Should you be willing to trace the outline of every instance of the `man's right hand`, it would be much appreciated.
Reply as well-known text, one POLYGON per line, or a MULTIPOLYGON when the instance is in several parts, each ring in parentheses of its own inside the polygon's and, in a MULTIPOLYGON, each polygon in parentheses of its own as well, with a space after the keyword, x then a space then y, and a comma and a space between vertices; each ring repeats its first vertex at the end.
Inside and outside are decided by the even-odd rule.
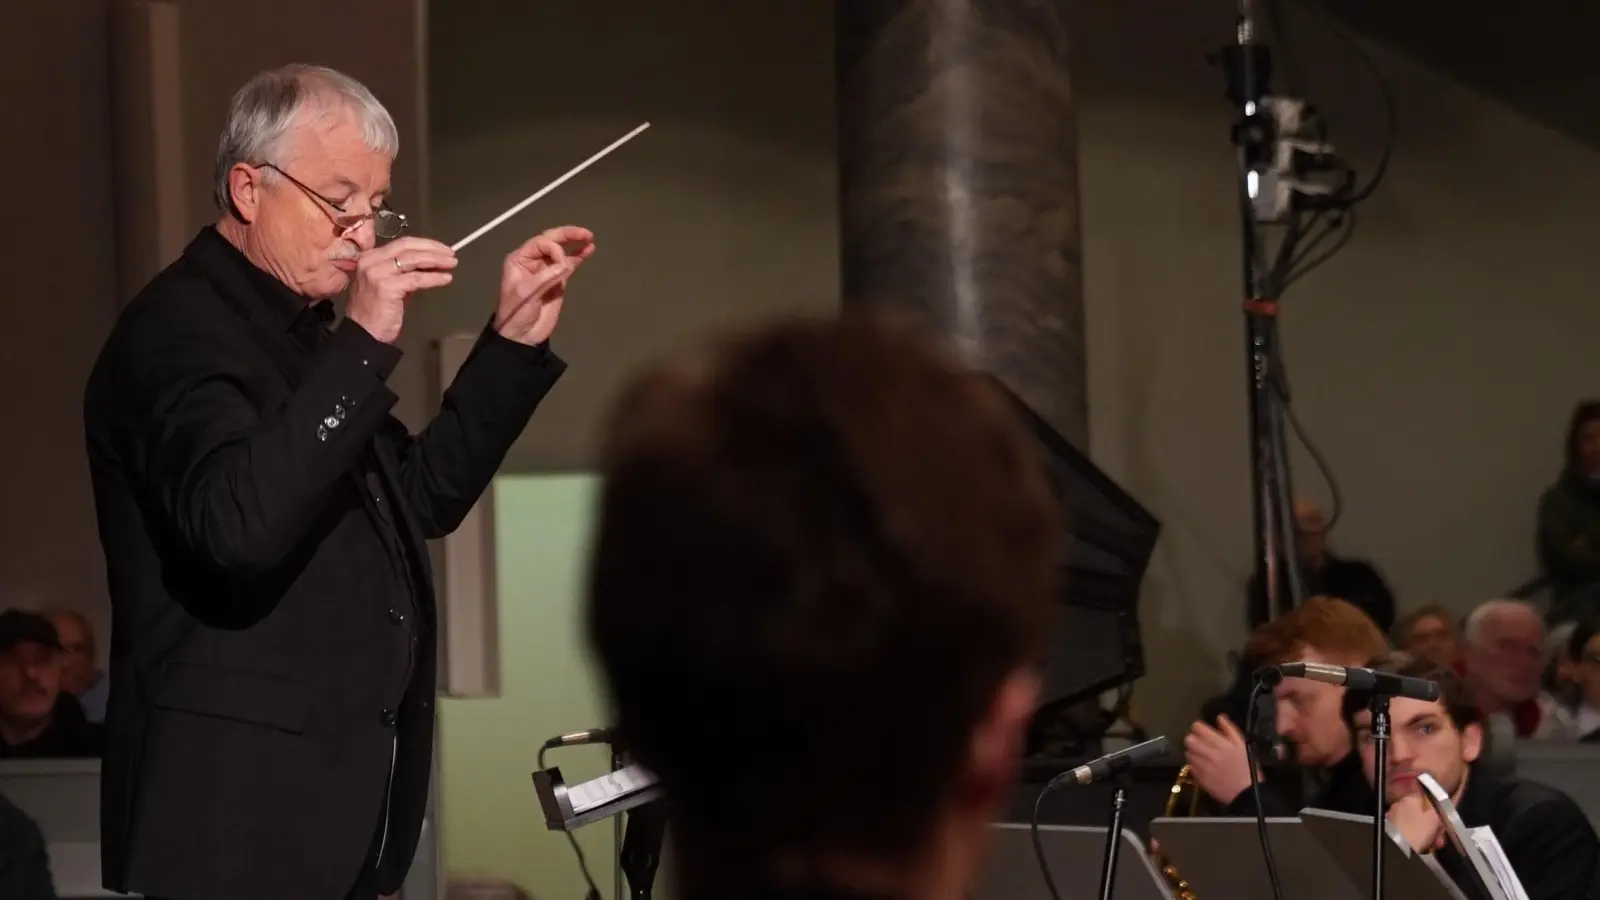
POLYGON ((379 341, 392 344, 399 337, 403 322, 405 301, 412 292, 446 286, 452 279, 451 271, 457 264, 455 253, 446 245, 432 239, 417 237, 403 237, 361 254, 351 285, 347 316, 379 341))
POLYGON ((1390 806, 1387 817, 1390 822, 1416 853, 1430 853, 1444 846, 1444 828, 1443 823, 1434 808, 1420 792, 1414 792, 1401 798, 1390 806))
POLYGON ((1201 720, 1194 722, 1184 741, 1185 760, 1191 766, 1191 774, 1196 785, 1220 804, 1226 806, 1251 787, 1250 770, 1244 736, 1226 715, 1219 716, 1215 729, 1201 720))

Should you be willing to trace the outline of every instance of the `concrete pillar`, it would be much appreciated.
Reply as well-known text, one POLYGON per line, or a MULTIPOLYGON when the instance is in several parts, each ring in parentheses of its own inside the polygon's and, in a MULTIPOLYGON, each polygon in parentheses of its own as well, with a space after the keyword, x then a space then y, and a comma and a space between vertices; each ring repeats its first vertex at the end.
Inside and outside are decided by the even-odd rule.
POLYGON ((1065 0, 836 0, 842 279, 844 308, 886 307, 915 313, 948 339, 973 365, 997 376, 1075 446, 1086 449, 1087 425, 1075 99, 1070 76, 1065 0))

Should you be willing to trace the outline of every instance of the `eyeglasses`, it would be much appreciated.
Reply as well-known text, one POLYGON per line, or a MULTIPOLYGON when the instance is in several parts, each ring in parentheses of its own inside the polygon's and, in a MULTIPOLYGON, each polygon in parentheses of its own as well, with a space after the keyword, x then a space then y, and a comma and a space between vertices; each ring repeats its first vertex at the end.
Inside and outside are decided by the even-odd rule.
POLYGON ((344 204, 336 202, 314 190, 272 162, 264 162, 256 165, 257 168, 269 168, 281 175, 309 197, 337 214, 324 213, 336 227, 341 229, 340 238, 345 238, 369 221, 373 223, 377 238, 388 240, 398 237, 408 226, 407 217, 403 214, 381 206, 375 208, 363 215, 348 215, 344 204))

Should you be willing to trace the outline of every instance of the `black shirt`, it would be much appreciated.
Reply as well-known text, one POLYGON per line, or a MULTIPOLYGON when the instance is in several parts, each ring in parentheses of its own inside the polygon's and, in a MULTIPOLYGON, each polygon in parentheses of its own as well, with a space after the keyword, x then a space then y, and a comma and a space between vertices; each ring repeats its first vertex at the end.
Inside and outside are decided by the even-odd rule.
MULTIPOLYGON (((1261 787, 1261 812, 1269 817, 1294 817, 1304 808, 1324 809, 1353 814, 1369 815, 1373 813, 1376 799, 1365 777, 1358 754, 1351 752, 1345 758, 1331 766, 1320 769, 1309 769, 1293 766, 1273 767, 1261 787)), ((1223 815, 1246 817, 1258 814, 1253 792, 1247 789, 1226 807, 1223 815)))
MULTIPOLYGON (((1301 577, 1307 597, 1324 596, 1342 599, 1363 610, 1386 633, 1392 629, 1396 616, 1396 602, 1391 590, 1375 567, 1363 560, 1339 558, 1328 553, 1322 567, 1315 570, 1301 569, 1301 577)), ((1252 629, 1287 610, 1280 609, 1270 616, 1265 593, 1256 578, 1252 577, 1249 589, 1249 624, 1252 629)), ((1287 573, 1280 588, 1280 598, 1288 598, 1287 573)))
MULTIPOLYGON (((1474 765, 1457 809, 1464 824, 1470 828, 1488 826, 1494 833, 1530 900, 1588 900, 1597 896, 1596 880, 1600 875, 1600 840, 1582 810, 1570 797, 1554 788, 1512 777, 1496 777, 1483 766, 1474 765)), ((1437 853, 1439 863, 1469 898, 1478 897, 1467 864, 1451 845, 1437 853)))
POLYGON ((19 745, 12 745, 0 739, 0 759, 22 759, 98 758, 103 752, 104 735, 102 726, 88 721, 80 703, 70 694, 63 692, 58 695, 50 725, 34 739, 19 745))

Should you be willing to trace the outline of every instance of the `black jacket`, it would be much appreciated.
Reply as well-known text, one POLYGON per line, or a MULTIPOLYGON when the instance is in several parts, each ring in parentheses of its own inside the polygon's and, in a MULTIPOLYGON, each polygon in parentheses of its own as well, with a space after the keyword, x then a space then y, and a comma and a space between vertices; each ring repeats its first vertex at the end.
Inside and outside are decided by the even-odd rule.
POLYGON ((38 825, 20 809, 0 795, 0 898, 7 900, 56 900, 46 844, 38 825))
POLYGON ((0 759, 19 758, 52 759, 101 757, 104 745, 104 732, 101 724, 88 722, 81 704, 75 696, 62 691, 57 697, 51 725, 36 738, 24 744, 13 746, 0 739, 0 759))
POLYGON ((88 452, 113 609, 107 743, 102 779, 102 842, 105 885, 112 890, 199 900, 340 900, 376 852, 375 884, 382 893, 398 889, 414 854, 427 797, 434 734, 435 612, 425 540, 448 535, 471 509, 564 365, 544 347, 529 348, 486 330, 445 396, 440 414, 416 437, 389 413, 397 398, 385 382, 400 353, 346 319, 329 333, 298 299, 207 228, 124 309, 89 377, 84 407, 88 452))
MULTIPOLYGON (((1266 817, 1296 817, 1303 808, 1325 809, 1353 814, 1372 815, 1376 799, 1365 777, 1358 753, 1352 752, 1338 762, 1325 769, 1309 772, 1296 766, 1283 766, 1270 770, 1266 781, 1261 787, 1261 810, 1266 817)), ((1222 815, 1248 817, 1258 814, 1253 791, 1246 790, 1227 806, 1222 815)))
MULTIPOLYGON (((1600 876, 1600 840, 1580 807, 1564 793, 1541 784, 1510 777, 1496 778, 1481 766, 1474 766, 1457 809, 1466 827, 1490 826, 1530 900, 1590 900, 1598 895, 1595 882, 1600 876)), ((1440 864, 1470 899, 1477 895, 1465 863, 1450 845, 1437 853, 1440 864)))
MULTIPOLYGON (((1377 569, 1364 560, 1340 558, 1327 553, 1323 567, 1315 571, 1300 570, 1306 597, 1327 596, 1342 599, 1363 610, 1387 635, 1396 621, 1396 601, 1391 590, 1377 569)), ((1269 611, 1266 594, 1257 578, 1251 577, 1248 589, 1248 624, 1252 629, 1286 611, 1269 611)), ((1287 574, 1285 574, 1280 596, 1288 597, 1287 574)))

